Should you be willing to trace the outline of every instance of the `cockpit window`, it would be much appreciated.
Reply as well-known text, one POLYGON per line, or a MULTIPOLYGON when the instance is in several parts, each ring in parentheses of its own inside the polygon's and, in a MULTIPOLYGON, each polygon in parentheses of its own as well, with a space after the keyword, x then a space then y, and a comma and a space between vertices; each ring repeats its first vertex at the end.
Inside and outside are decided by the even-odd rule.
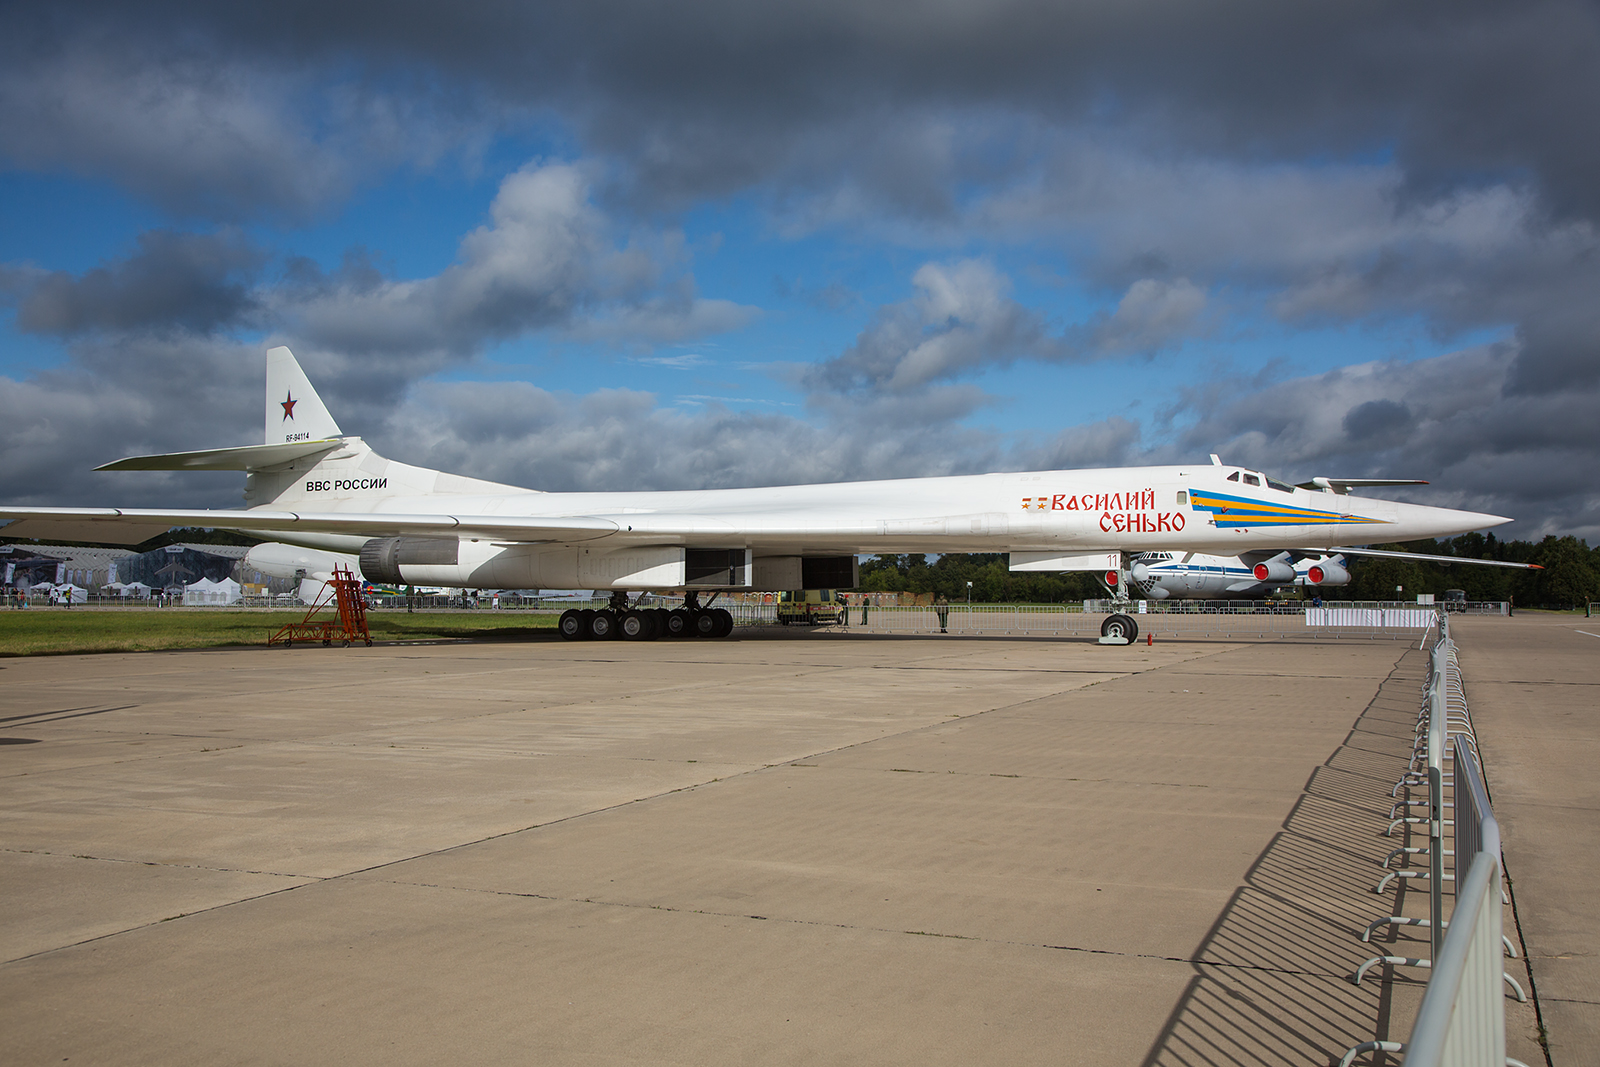
POLYGON ((1260 486, 1261 482, 1257 476, 1250 474, 1245 474, 1243 477, 1244 484, 1251 486, 1260 486))
POLYGON ((1292 494, 1296 489, 1292 486, 1267 476, 1266 479, 1268 486, 1279 491, 1292 494))
POLYGON ((1227 480, 1236 482, 1240 480, 1240 472, 1236 471, 1228 476, 1227 480))

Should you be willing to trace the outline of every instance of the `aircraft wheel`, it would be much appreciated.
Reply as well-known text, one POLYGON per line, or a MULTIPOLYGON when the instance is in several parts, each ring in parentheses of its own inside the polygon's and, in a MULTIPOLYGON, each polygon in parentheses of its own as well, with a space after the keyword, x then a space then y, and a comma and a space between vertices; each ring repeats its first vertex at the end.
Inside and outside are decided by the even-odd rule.
POLYGON ((693 618, 693 629, 696 636, 704 638, 711 638, 719 636, 719 620, 714 609, 697 613, 693 618))
POLYGON ((621 637, 630 640, 651 640, 657 635, 657 628, 650 612, 633 610, 623 614, 618 623, 621 637))
POLYGON ((715 616, 717 623, 717 628, 713 636, 723 638, 731 634, 735 625, 731 612, 721 608, 713 608, 710 613, 715 616))
POLYGON ((568 640, 577 640, 584 637, 585 626, 581 610, 577 609, 569 609, 563 612, 558 621, 558 630, 562 638, 568 640))
POLYGON ((1102 622, 1101 635, 1105 637, 1121 637, 1127 640, 1130 645, 1136 640, 1138 633, 1138 627, 1136 621, 1129 616, 1122 614, 1114 614, 1109 616, 1102 622))
POLYGON ((668 612, 664 624, 664 632, 666 636, 676 638, 691 637, 695 635, 691 616, 687 610, 680 608, 668 612))
POLYGON ((596 610, 589 620, 589 633, 591 637, 602 640, 617 637, 617 621, 613 613, 608 610, 596 610))

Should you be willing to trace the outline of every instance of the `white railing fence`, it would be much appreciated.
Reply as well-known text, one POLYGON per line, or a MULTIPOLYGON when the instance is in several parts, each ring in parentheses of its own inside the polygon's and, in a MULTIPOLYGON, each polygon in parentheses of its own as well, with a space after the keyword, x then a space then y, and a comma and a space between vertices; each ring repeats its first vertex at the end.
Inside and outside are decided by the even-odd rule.
POLYGON ((1139 637, 1239 638, 1243 637, 1306 638, 1318 640, 1348 638, 1413 640, 1434 626, 1439 613, 1426 608, 1395 605, 1308 609, 1296 605, 1262 603, 1247 611, 1248 604, 1210 601, 1189 610, 1143 609, 1149 602, 1086 601, 1081 605, 1026 605, 952 604, 945 606, 854 604, 846 610, 846 628, 853 633, 1034 634, 1097 637, 1106 618, 1115 611, 1133 618, 1139 629, 1139 637))
MULTIPOLYGON (((1503 931, 1502 909, 1509 901, 1501 880, 1501 840, 1482 775, 1454 642, 1450 639, 1448 618, 1440 615, 1440 635, 1430 655, 1430 670, 1409 765, 1390 795, 1427 783, 1426 814, 1392 817, 1387 834, 1401 827, 1427 825, 1428 846, 1395 848, 1382 862, 1426 855, 1428 869, 1388 871, 1375 891, 1411 876, 1428 879, 1430 910, 1426 919, 1393 915, 1372 922, 1360 936, 1366 942, 1379 927, 1429 925, 1431 954, 1429 959, 1382 955, 1365 961, 1353 976, 1358 985, 1369 970, 1381 964, 1430 968, 1428 985, 1407 1042, 1371 1041, 1352 1046, 1338 1063, 1349 1067, 1363 1052, 1404 1052, 1407 1067, 1526 1067, 1506 1056, 1504 995, 1507 985, 1518 1002, 1528 999, 1519 982, 1504 970, 1502 959, 1519 955, 1503 931), (1451 919, 1445 920, 1443 885, 1447 880, 1456 885, 1451 919), (1444 849, 1445 827, 1453 828, 1454 852, 1444 849), (1454 873, 1445 873, 1444 858, 1452 857, 1454 873)), ((1391 816, 1415 802, 1401 798, 1391 809, 1391 816)))

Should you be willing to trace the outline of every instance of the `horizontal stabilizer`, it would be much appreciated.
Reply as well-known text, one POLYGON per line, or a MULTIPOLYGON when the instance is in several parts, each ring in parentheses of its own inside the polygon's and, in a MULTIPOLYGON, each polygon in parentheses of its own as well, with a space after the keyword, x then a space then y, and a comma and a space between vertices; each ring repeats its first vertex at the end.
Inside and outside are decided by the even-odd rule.
POLYGON ((128 457, 94 468, 99 471, 204 470, 224 470, 247 471, 263 470, 286 465, 298 459, 331 451, 344 443, 339 439, 319 440, 128 457))
POLYGON ((1313 490, 1324 490, 1347 495, 1352 488, 1367 487, 1376 487, 1430 484, 1425 480, 1399 479, 1345 478, 1317 477, 1307 482, 1299 483, 1296 487, 1313 490))
POLYGON ((130 522, 114 525, 95 520, 78 518, 29 517, 10 523, 0 531, 6 539, 22 540, 27 539, 52 540, 70 544, 91 543, 125 545, 135 545, 166 532, 173 527, 170 523, 144 523, 130 522))
POLYGON ((1542 565, 1462 557, 1424 554, 1390 550, 1379 550, 1341 547, 1329 549, 1301 549, 1300 553, 1312 557, 1330 554, 1340 554, 1408 560, 1415 562, 1433 562, 1445 564, 1464 564, 1493 566, 1522 569, 1544 569, 1542 565))

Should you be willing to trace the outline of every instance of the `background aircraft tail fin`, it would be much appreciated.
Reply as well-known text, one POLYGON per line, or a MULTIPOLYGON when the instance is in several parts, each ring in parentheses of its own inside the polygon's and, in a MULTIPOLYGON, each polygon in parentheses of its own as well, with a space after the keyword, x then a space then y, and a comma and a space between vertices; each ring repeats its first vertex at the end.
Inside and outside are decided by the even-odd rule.
POLYGON ((340 429, 288 348, 280 345, 267 352, 265 410, 265 443, 270 445, 324 439, 342 436, 340 429))

